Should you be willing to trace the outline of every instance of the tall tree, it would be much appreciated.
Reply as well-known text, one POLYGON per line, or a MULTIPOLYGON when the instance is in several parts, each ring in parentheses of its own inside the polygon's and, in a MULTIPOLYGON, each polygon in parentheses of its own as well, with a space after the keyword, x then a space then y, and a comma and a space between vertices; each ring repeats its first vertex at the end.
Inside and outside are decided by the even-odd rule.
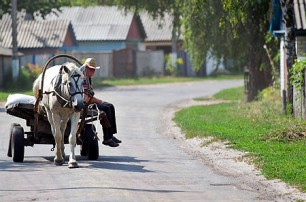
MULTIPOLYGON (((236 32, 238 37, 243 36, 248 38, 245 41, 245 48, 244 50, 246 54, 248 59, 249 81, 247 100, 250 101, 254 99, 259 91, 263 89, 272 84, 271 66, 270 68, 269 63, 268 58, 263 47, 267 42, 265 39, 268 33, 269 24, 270 18, 270 6, 271 0, 262 0, 258 1, 250 0, 243 1, 235 0, 222 0, 224 5, 224 9, 229 13, 228 18, 233 28, 237 30, 237 27, 240 27, 240 32, 236 32)), ((276 50, 275 48, 276 44, 271 43, 270 46, 274 46, 272 50, 276 50)))
POLYGON ((182 23, 185 42, 185 46, 188 50, 190 54, 195 68, 199 69, 205 61, 206 57, 208 53, 212 54, 217 60, 230 58, 236 61, 242 61, 243 56, 243 52, 239 55, 235 52, 233 48, 237 50, 243 39, 236 40, 231 30, 231 26, 227 20, 228 13, 224 11, 222 2, 213 0, 199 0, 197 1, 190 1, 184 4, 182 8, 182 23))

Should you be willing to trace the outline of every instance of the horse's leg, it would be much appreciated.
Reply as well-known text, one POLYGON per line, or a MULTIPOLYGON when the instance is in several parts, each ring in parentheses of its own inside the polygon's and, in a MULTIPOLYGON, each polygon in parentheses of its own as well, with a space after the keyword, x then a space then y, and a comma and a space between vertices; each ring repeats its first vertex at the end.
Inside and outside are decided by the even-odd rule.
POLYGON ((61 119, 59 115, 55 113, 53 113, 49 110, 46 110, 47 112, 48 119, 50 123, 55 141, 55 153, 54 164, 57 165, 63 165, 64 161, 61 148, 62 138, 62 136, 60 128, 61 123, 61 119))
POLYGON ((61 123, 61 128, 60 128, 62 136, 61 147, 62 154, 64 159, 65 159, 65 150, 64 152, 65 148, 64 141, 65 132, 67 125, 68 120, 70 119, 67 119, 67 121, 65 120, 66 121, 62 120, 61 123))
POLYGON ((70 168, 77 168, 78 166, 75 155, 76 139, 76 135, 78 124, 79 119, 80 117, 80 113, 75 113, 70 117, 71 123, 71 129, 69 137, 70 151, 68 166, 70 168))

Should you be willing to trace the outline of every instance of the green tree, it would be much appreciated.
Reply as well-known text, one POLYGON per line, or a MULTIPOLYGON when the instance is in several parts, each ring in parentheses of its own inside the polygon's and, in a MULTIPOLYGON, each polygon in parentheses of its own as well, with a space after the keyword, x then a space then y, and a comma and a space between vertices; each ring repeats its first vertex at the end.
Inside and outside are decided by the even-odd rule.
MULTIPOLYGON (((87 1, 81 0, 40 0, 36 1, 30 0, 18 0, 17 5, 17 10, 20 11, 24 8, 28 14, 34 15, 39 13, 42 17, 43 17, 51 12, 53 12, 56 10, 60 10, 60 7, 65 6, 82 6, 86 7, 86 6, 107 5, 114 5, 114 1, 112 0, 85 0, 87 1)), ((0 18, 1 20, 2 15, 6 13, 11 13, 11 0, 1 0, 0 9, 0 18)))
POLYGON ((245 38, 244 42, 245 48, 239 51, 245 51, 246 57, 248 60, 247 66, 249 71, 250 81, 249 85, 248 90, 247 100, 250 101, 254 99, 259 91, 267 87, 272 84, 271 66, 269 65, 269 61, 267 56, 263 47, 265 44, 271 47, 271 51, 273 51, 274 56, 277 49, 277 45, 272 39, 268 45, 267 42, 267 38, 270 19, 270 9, 271 0, 265 0, 258 1, 250 0, 243 1, 235 0, 222 0, 224 5, 224 9, 228 14, 228 19, 234 29, 234 33, 237 35, 238 39, 241 37, 245 38))
POLYGON ((183 5, 183 1, 179 0, 115 0, 114 2, 120 7, 125 9, 127 11, 131 11, 137 14, 141 11, 146 10, 153 18, 162 17, 166 14, 164 13, 168 13, 173 17, 173 21, 172 40, 174 45, 178 39, 180 35, 181 31, 180 26, 181 28, 181 23, 180 19, 181 15, 181 9, 183 5))
MULTIPOLYGON (((182 8, 182 23, 185 42, 185 46, 188 50, 191 56, 193 62, 193 66, 198 69, 205 63, 206 55, 210 52, 217 60, 224 59, 225 62, 229 58, 234 59, 234 61, 243 61, 243 52, 240 54, 235 54, 238 52, 232 50, 237 50, 243 40, 237 40, 232 33, 230 24, 227 20, 228 13, 223 10, 223 5, 221 1, 209 0, 199 0, 197 1, 190 1, 184 4, 182 8)), ((238 64, 241 68, 242 64, 238 64)))
POLYGON ((112 0, 85 0, 87 1, 83 0, 59 0, 61 1, 63 5, 70 6, 81 6, 86 7, 90 6, 105 5, 115 5, 114 1, 112 0))
POLYGON ((130 0, 114 0, 114 1, 118 6, 123 8, 129 11, 133 11, 137 13, 142 10, 146 10, 149 13, 154 17, 162 16, 167 12, 172 12, 174 7, 175 8, 182 3, 178 0, 130 0))
MULTIPOLYGON (((52 10, 59 10, 60 7, 67 4, 66 2, 57 0, 45 0, 35 1, 35 3, 31 0, 18 0, 17 3, 17 10, 20 11, 23 9, 25 9, 27 13, 32 14, 32 15, 36 12, 40 13, 43 16, 47 15, 49 13, 54 11, 52 10)), ((0 20, 2 16, 2 15, 6 13, 11 13, 11 0, 3 0, 1 1, 0 10, 0 20)))

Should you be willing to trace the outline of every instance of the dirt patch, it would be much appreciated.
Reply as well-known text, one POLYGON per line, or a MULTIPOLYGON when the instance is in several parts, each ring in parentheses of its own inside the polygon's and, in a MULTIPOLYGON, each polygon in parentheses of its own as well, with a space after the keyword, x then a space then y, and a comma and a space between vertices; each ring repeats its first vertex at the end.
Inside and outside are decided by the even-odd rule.
POLYGON ((228 147, 226 142, 216 141, 212 137, 204 138, 200 138, 186 139, 179 128, 172 120, 176 111, 182 108, 197 105, 210 105, 219 103, 223 101, 212 101, 214 100, 200 101, 189 100, 172 104, 168 106, 164 114, 162 130, 169 136, 175 139, 178 143, 186 152, 200 159, 204 164, 209 166, 217 173, 226 176, 234 177, 238 182, 234 185, 242 189, 257 192, 263 197, 259 200, 287 201, 306 200, 306 194, 301 192, 297 189, 277 179, 269 180, 264 177, 258 168, 251 164, 250 158, 246 152, 242 152, 228 147))

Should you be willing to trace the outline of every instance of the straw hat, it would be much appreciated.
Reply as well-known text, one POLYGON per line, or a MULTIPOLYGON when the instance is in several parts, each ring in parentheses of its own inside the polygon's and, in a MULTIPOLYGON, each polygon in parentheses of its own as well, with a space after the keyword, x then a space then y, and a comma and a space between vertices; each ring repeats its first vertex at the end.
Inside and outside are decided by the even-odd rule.
POLYGON ((94 69, 98 69, 101 67, 98 66, 97 68, 95 59, 91 58, 87 58, 84 64, 88 66, 90 68, 94 69))

